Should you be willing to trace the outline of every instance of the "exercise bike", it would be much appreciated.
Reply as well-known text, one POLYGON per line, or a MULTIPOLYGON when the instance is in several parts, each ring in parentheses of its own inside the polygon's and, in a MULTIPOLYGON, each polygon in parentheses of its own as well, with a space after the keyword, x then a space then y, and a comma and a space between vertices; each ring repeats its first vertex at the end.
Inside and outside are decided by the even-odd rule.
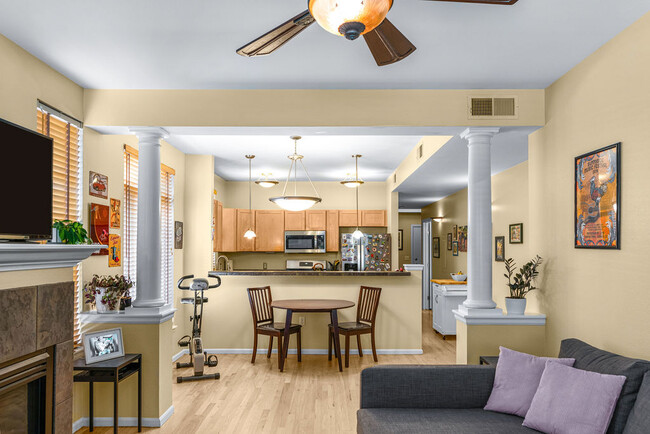
POLYGON ((190 319, 192 322, 192 335, 183 336, 178 342, 179 347, 189 347, 189 351, 190 361, 187 363, 177 362, 176 367, 181 368, 194 367, 194 375, 185 377, 181 376, 177 377, 177 383, 209 379, 220 379, 220 373, 208 374, 204 374, 204 366, 215 367, 218 365, 218 359, 216 355, 208 355, 203 349, 201 338, 201 328, 203 312, 203 305, 208 302, 208 298, 204 296, 204 291, 209 289, 218 288, 221 284, 221 279, 217 276, 208 276, 217 279, 216 284, 210 285, 209 280, 205 278, 194 278, 194 275, 188 275, 181 278, 178 282, 177 287, 181 290, 194 291, 194 297, 185 297, 180 300, 182 304, 194 304, 194 311, 193 315, 190 319), (193 279, 189 286, 183 286, 183 282, 189 279, 193 279))

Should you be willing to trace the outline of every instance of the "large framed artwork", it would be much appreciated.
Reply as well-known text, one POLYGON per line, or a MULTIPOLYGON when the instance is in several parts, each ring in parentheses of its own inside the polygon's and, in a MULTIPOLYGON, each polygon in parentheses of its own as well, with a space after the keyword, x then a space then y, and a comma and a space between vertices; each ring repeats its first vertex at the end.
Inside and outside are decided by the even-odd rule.
MULTIPOLYGON (((109 245, 109 206, 94 203, 90 203, 90 238, 95 243, 106 245, 109 245)), ((99 250, 100 251, 92 255, 108 255, 109 253, 108 249, 104 248, 99 250)))
POLYGON ((436 258, 440 258, 440 238, 438 237, 434 237, 433 240, 433 257, 436 258))
POLYGON ((620 153, 621 143, 617 143, 580 156, 575 158, 575 216, 574 220, 575 236, 575 248, 613 249, 620 249, 620 153))
POLYGON ((459 250, 462 252, 467 252, 467 245, 468 227, 466 226, 459 226, 458 231, 458 238, 459 250))

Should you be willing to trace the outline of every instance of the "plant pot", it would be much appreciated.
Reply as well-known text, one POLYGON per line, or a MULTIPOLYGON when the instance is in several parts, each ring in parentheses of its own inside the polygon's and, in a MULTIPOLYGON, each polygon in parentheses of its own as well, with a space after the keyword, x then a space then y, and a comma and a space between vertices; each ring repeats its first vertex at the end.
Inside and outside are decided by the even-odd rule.
POLYGON ((524 315, 526 309, 526 305, 527 301, 525 298, 516 298, 506 297, 506 305, 507 315, 524 315))
POLYGON ((124 308, 130 307, 132 304, 132 298, 130 297, 122 297, 120 301, 120 306, 119 310, 122 311, 126 309, 124 308))
POLYGON ((117 313, 119 309, 120 305, 120 300, 118 299, 112 308, 108 303, 103 303, 102 300, 108 288, 101 287, 97 287, 96 289, 98 293, 95 294, 96 307, 97 313, 102 314, 106 314, 117 313))

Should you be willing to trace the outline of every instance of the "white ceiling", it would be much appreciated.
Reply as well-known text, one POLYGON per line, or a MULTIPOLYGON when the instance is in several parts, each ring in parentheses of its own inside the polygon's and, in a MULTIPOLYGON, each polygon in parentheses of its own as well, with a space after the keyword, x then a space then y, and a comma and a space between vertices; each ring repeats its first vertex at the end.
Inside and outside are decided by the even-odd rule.
MULTIPOLYGON (((398 187, 400 208, 413 209, 419 209, 467 187, 468 173, 468 154, 467 141, 456 135, 423 164, 406 180, 398 187)), ((523 162, 528 159, 528 135, 535 131, 538 127, 507 127, 501 129, 500 133, 492 139, 491 155, 492 171, 493 175, 501 172, 523 162)))
POLYGON ((153 89, 272 88, 545 88, 596 49, 650 10, 650 0, 520 0, 515 6, 501 6, 408 0, 396 1, 388 17, 419 49, 403 62, 380 68, 376 66, 362 39, 352 42, 328 33, 315 24, 271 56, 251 59, 236 55, 235 50, 306 8, 306 0, 117 0, 105 1, 71 0, 0 0, 0 32, 77 83, 87 88, 153 89))

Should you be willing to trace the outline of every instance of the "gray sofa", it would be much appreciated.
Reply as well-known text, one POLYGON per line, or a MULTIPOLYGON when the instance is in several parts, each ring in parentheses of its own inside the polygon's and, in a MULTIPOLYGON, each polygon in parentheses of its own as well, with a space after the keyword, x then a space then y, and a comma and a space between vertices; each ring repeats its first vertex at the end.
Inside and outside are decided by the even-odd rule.
MULTIPOLYGON (((490 366, 403 366, 379 366, 366 369, 361 373, 361 407, 357 414, 357 432, 361 434, 402 433, 429 433, 452 434, 462 433, 491 434, 538 432, 522 426, 523 418, 483 410, 491 392, 496 367, 490 366)), ((623 375, 627 377, 607 434, 650 434, 650 362, 621 356, 598 349, 576 339, 567 339, 562 342, 559 357, 576 358, 575 368, 606 374, 623 375)))

